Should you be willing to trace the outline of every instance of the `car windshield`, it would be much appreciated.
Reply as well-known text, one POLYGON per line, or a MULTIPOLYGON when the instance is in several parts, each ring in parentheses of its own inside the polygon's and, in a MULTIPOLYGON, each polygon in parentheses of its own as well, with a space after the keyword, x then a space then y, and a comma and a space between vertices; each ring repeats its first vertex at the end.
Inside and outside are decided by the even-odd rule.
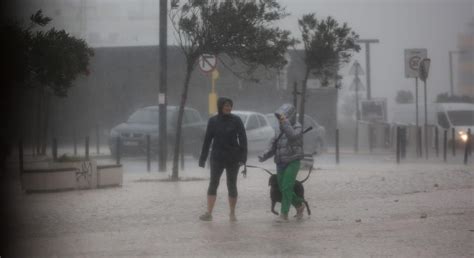
POLYGON ((460 110, 456 111, 447 111, 448 115, 451 122, 454 126, 474 126, 474 111, 470 110, 460 110))
POLYGON ((157 124, 158 122, 158 111, 156 110, 141 109, 133 113, 129 118, 127 122, 130 123, 149 124, 157 124))
POLYGON ((276 115, 270 114, 272 115, 266 115, 267 118, 272 128, 279 128, 278 122, 275 116, 276 115))

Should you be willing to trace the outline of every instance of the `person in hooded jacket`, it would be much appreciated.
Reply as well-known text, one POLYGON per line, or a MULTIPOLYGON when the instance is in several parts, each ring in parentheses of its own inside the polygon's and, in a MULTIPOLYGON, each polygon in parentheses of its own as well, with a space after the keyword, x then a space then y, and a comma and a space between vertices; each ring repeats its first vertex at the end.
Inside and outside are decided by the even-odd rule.
POLYGON ((218 114, 210 118, 208 122, 199 162, 199 167, 204 167, 207 159, 210 146, 212 140, 212 149, 210 159, 210 181, 207 193, 207 211, 199 217, 202 221, 212 221, 212 213, 216 199, 216 194, 220 179, 225 168, 226 174, 230 213, 229 215, 230 221, 236 221, 235 209, 238 195, 237 188, 237 179, 239 167, 247 162, 247 139, 245 129, 242 120, 238 116, 231 114, 233 103, 231 99, 222 97, 217 100, 218 114))
POLYGON ((273 156, 277 169, 277 179, 280 190, 282 194, 281 209, 280 217, 276 220, 279 222, 288 222, 288 214, 291 204, 297 209, 297 218, 301 219, 303 215, 304 207, 302 198, 297 196, 294 191, 294 185, 300 166, 300 160, 304 157, 303 148, 303 132, 301 124, 296 121, 296 110, 294 106, 290 104, 284 104, 275 111, 275 115, 279 122, 280 134, 275 136, 270 142, 269 146, 263 154, 259 156, 259 161, 262 162, 273 156))

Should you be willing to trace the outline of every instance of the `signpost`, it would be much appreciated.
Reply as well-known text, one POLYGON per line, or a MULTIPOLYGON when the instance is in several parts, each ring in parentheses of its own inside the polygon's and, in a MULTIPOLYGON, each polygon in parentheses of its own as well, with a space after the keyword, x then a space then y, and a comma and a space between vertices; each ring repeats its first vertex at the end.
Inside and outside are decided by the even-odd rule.
POLYGON ((424 138, 425 140, 425 158, 428 159, 428 144, 427 129, 428 125, 427 120, 427 86, 426 81, 428 77, 431 59, 425 58, 420 61, 419 68, 418 70, 420 79, 424 82, 424 102, 425 114, 424 112, 425 120, 424 132, 425 136, 424 138))
POLYGON ((217 61, 216 56, 208 54, 204 54, 202 55, 201 55, 198 62, 199 62, 199 66, 202 71, 206 73, 212 72, 216 67, 217 63, 217 61))
POLYGON ((219 78, 219 74, 216 68, 217 64, 217 60, 216 56, 208 54, 203 54, 199 59, 198 61, 201 71, 207 74, 211 73, 211 92, 209 93, 208 102, 208 108, 209 114, 211 114, 217 112, 217 105, 216 107, 217 99, 217 94, 215 90, 215 81, 219 78))
POLYGON ((350 87, 350 90, 355 90, 356 102, 356 125, 355 136, 354 151, 358 153, 358 144, 359 146, 358 137, 358 124, 360 119, 359 104, 359 90, 364 90, 364 86, 360 79, 359 80, 359 75, 363 75, 365 73, 364 72, 361 66, 358 62, 359 61, 355 60, 349 72, 350 75, 354 75, 355 77, 350 87))
POLYGON ((361 120, 372 122, 376 121, 381 122, 386 122, 386 118, 387 108, 386 99, 382 98, 373 98, 370 100, 363 100, 361 103, 361 120))
MULTIPOLYGON (((418 48, 414 49, 404 49, 405 57, 405 78, 415 78, 415 94, 416 120, 416 124, 417 132, 419 127, 418 106, 418 77, 419 75, 418 70, 419 64, 422 59, 427 58, 427 49, 423 48, 418 48)), ((419 144, 420 139, 418 134, 416 134, 416 148, 417 156, 421 156, 421 147, 419 144)))

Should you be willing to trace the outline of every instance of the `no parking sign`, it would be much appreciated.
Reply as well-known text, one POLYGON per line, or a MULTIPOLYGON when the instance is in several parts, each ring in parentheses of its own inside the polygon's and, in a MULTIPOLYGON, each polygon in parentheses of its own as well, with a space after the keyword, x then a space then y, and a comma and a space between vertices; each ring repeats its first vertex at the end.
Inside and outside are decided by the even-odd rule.
POLYGON ((427 49, 423 48, 418 48, 420 49, 405 49, 405 77, 408 78, 417 78, 419 75, 418 69, 419 67, 420 61, 426 58, 427 58, 427 49))

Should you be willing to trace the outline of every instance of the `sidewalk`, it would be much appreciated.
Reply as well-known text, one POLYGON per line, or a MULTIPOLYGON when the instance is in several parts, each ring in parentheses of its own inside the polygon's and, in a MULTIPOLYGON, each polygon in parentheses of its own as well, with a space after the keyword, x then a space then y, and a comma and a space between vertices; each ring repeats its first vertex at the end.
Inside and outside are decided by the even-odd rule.
MULTIPOLYGON (((198 217, 205 209, 205 200, 209 174, 208 169, 194 168, 195 160, 187 160, 185 170, 179 173, 184 180, 180 182, 165 182, 170 173, 151 172, 147 173, 142 162, 124 161, 125 174, 123 187, 103 189, 27 195, 19 191, 19 184, 9 183, 10 196, 13 203, 10 212, 16 219, 9 228, 12 245, 6 257, 38 256, 43 257, 126 257, 149 256, 243 257, 248 256, 273 257, 474 257, 474 169, 472 165, 446 164, 440 161, 412 162, 396 165, 391 157, 385 157, 379 161, 349 159, 336 166, 329 154, 316 158, 316 166, 322 169, 315 171, 304 185, 306 197, 312 210, 312 215, 299 222, 294 220, 287 224, 274 223, 275 216, 270 211, 268 175, 257 169, 248 169, 247 179, 239 175, 239 199, 237 211, 238 222, 229 223, 225 176, 221 179, 213 222, 199 222, 198 217)), ((298 178, 305 178, 307 171, 302 169, 298 178)), ((265 162, 264 167, 273 168, 272 162, 265 162)), ((259 165, 254 159, 250 159, 249 164, 259 165)))

